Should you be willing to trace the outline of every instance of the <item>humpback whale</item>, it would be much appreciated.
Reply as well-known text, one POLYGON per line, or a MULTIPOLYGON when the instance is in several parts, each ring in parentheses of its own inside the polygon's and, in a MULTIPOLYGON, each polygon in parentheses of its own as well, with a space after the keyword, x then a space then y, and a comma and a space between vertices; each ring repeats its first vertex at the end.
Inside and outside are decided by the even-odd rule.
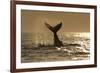
POLYGON ((45 23, 46 27, 53 32, 54 37, 53 41, 54 39, 54 45, 55 47, 59 47, 63 46, 62 40, 61 42, 60 39, 58 37, 57 33, 60 28, 61 28, 62 24, 62 22, 60 22, 60 23, 54 26, 52 26, 47 23, 45 23))

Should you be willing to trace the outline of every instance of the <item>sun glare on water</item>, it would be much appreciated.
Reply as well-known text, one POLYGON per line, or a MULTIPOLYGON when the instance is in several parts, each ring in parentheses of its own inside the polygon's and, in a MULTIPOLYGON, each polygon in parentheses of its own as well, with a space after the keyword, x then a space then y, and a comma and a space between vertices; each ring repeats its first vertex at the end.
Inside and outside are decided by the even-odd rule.
POLYGON ((89 38, 90 36, 90 34, 88 33, 72 33, 74 37, 82 37, 87 38, 85 37, 89 38))

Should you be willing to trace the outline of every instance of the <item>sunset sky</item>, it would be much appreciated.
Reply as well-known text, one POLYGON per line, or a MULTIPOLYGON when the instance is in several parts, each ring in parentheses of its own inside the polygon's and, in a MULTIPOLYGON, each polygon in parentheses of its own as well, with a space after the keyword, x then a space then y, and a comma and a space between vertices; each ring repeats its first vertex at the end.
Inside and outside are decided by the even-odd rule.
POLYGON ((47 33, 51 32, 45 25, 44 23, 46 22, 51 25, 53 26, 61 22, 62 22, 62 26, 58 33, 73 32, 90 32, 90 14, 88 13, 83 13, 67 12, 60 12, 46 11, 42 11, 26 10, 21 10, 21 28, 22 32, 26 32, 37 33, 47 33))

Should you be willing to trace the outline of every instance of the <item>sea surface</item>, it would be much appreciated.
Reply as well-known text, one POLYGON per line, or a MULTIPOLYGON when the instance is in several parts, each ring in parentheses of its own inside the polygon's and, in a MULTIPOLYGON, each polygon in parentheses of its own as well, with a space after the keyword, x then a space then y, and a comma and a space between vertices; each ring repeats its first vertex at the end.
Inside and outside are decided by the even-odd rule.
POLYGON ((90 58, 90 35, 89 33, 81 32, 83 33, 77 32, 78 33, 74 32, 67 32, 67 33, 58 35, 59 39, 63 42, 63 46, 59 47, 54 47, 53 44, 53 38, 52 36, 39 33, 37 34, 36 32, 35 34, 31 33, 22 33, 21 40, 21 62, 23 63, 38 62, 47 62, 62 61, 72 61, 85 60, 89 60, 90 58))

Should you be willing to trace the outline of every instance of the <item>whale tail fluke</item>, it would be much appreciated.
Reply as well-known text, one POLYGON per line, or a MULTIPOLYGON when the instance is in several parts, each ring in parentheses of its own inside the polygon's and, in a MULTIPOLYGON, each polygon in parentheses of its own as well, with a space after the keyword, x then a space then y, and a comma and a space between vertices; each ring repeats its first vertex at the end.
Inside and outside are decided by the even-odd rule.
POLYGON ((61 42, 57 35, 57 31, 61 28, 62 24, 62 22, 60 23, 55 26, 51 26, 47 23, 44 24, 46 25, 48 29, 52 31, 54 35, 54 45, 55 47, 59 47, 63 46, 62 40, 61 42))
POLYGON ((54 26, 55 27, 48 25, 50 24, 46 23, 45 24, 51 31, 55 33, 61 28, 62 24, 62 22, 60 22, 60 23, 54 26))

